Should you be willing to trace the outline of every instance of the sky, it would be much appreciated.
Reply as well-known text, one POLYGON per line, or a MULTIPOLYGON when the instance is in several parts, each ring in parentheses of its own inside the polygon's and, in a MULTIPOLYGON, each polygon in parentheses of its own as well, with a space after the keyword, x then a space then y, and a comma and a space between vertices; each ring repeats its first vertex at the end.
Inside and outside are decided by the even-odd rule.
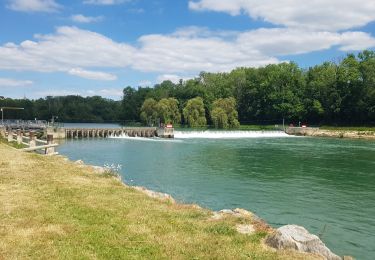
POLYGON ((326 61, 335 61, 348 54, 366 49, 375 50, 375 0, 214 0, 0 0, 0 96, 33 99, 47 96, 74 95, 90 96, 97 95, 117 100, 121 99, 123 88, 127 86, 138 87, 152 86, 165 80, 177 81, 196 77, 201 71, 212 72, 228 72, 238 67, 258 67, 276 63, 294 61, 304 69, 326 61))

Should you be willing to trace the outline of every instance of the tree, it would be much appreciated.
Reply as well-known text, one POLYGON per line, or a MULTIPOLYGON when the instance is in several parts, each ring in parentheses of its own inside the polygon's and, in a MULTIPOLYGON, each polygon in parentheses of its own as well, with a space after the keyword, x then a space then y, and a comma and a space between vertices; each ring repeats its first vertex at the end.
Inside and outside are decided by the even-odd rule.
POLYGON ((321 65, 314 66, 307 71, 306 80, 306 87, 304 93, 304 105, 306 109, 306 117, 311 123, 334 122, 338 117, 340 112, 341 100, 337 87, 337 67, 335 63, 326 62, 321 65))
POLYGON ((337 87, 342 101, 341 105, 340 114, 340 119, 342 122, 351 123, 360 121, 361 116, 363 112, 363 96, 365 95, 363 85, 363 79, 360 70, 360 64, 354 55, 349 55, 339 64, 337 74, 337 87))
POLYGON ((206 126, 207 122, 205 115, 205 110, 203 100, 201 97, 195 97, 197 98, 190 99, 187 103, 183 111, 184 118, 186 123, 191 127, 206 126))
POLYGON ((240 124, 239 125, 238 117, 238 113, 236 109, 236 103, 235 99, 232 97, 230 98, 222 98, 218 99, 213 102, 213 107, 211 113, 211 118, 213 123, 216 128, 238 128, 240 124))
POLYGON ((160 115, 161 122, 168 124, 168 123, 179 124, 181 120, 181 116, 178 105, 179 103, 177 99, 173 98, 162 98, 157 104, 157 110, 159 117, 160 115))
POLYGON ((149 98, 145 100, 141 108, 141 114, 140 116, 142 121, 148 125, 150 126, 154 124, 158 118, 157 106, 157 102, 152 98, 149 98))

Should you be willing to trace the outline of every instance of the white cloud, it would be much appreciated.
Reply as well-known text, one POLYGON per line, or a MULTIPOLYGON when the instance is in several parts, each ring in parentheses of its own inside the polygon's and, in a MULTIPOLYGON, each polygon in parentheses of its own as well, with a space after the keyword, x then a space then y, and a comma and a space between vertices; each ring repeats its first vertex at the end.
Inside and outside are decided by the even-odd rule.
POLYGON ((101 89, 95 93, 99 93, 100 96, 110 97, 114 97, 123 98, 121 97, 125 94, 123 94, 122 89, 112 88, 104 88, 106 89, 101 89))
POLYGON ((369 34, 357 31, 340 33, 332 32, 305 31, 298 28, 277 28, 252 30, 243 32, 223 31, 217 32, 203 28, 191 27, 178 30, 174 33, 167 35, 158 34, 141 36, 135 45, 114 41, 98 33, 71 27, 59 27, 54 34, 42 35, 35 35, 35 39, 23 41, 19 44, 9 43, 0 46, 0 69, 9 70, 49 72, 65 72, 82 77, 99 80, 115 80, 116 76, 108 73, 98 72, 96 70, 107 70, 113 68, 128 68, 144 72, 157 72, 164 75, 193 75, 203 71, 213 72, 228 71, 237 67, 246 66, 256 67, 279 62, 279 58, 285 55, 293 55, 329 49, 334 47, 344 51, 354 51, 375 47, 375 38, 369 34))
POLYGON ((277 28, 272 29, 260 29, 247 32, 241 33, 237 40, 239 47, 245 51, 251 49, 255 49, 266 55, 272 56, 273 55, 279 56, 288 55, 293 55, 307 53, 314 51, 324 50, 329 49, 334 46, 339 46, 340 50, 351 51, 361 50, 375 46, 375 39, 368 34, 363 32, 346 32, 342 33, 328 32, 308 32, 297 29, 277 28))
POLYGON ((95 80, 102 80, 109 81, 116 80, 117 78, 117 76, 109 73, 100 72, 96 71, 90 71, 79 68, 73 68, 68 71, 69 74, 72 75, 88 79, 95 80))
POLYGON ((138 85, 138 86, 143 87, 147 87, 152 86, 152 82, 148 80, 143 80, 139 82, 138 85))
POLYGON ((89 31, 79 29, 75 27, 59 27, 55 34, 47 35, 35 35, 36 41, 25 40, 18 45, 12 43, 8 43, 0 47, 0 68, 4 69, 38 71, 45 72, 62 71, 67 71, 73 68, 112 67, 125 67, 132 64, 132 59, 135 49, 129 45, 115 42, 108 38, 100 34, 89 31))
POLYGON ((182 77, 178 75, 170 74, 162 74, 164 75, 159 75, 157 78, 157 82, 160 83, 164 81, 166 81, 168 80, 176 84, 180 82, 181 78, 184 82, 185 81, 187 80, 191 78, 186 77, 182 77))
POLYGON ((27 80, 18 80, 7 78, 0 78, 0 87, 23 87, 33 85, 33 81, 27 80))
POLYGON ((41 97, 52 96, 60 96, 75 95, 84 96, 82 97, 91 96, 101 96, 114 99, 121 99, 123 95, 122 89, 120 87, 119 89, 115 88, 103 88, 105 89, 93 90, 94 89, 88 90, 83 90, 61 89, 57 89, 59 90, 53 89, 49 90, 37 91, 32 93, 35 98, 41 97))
POLYGON ((205 11, 205 10, 229 13, 234 16, 244 13, 255 19, 260 19, 273 24, 296 28, 301 28, 315 30, 325 30, 332 31, 343 30, 363 26, 375 20, 375 1, 371 0, 364 0, 359 2, 356 0, 315 0, 311 1, 291 0, 230 0, 195 0, 189 2, 189 9, 197 11, 205 11))
POLYGON ((103 16, 89 17, 91 16, 85 16, 81 14, 76 14, 71 16, 72 21, 79 23, 88 23, 99 22, 103 20, 104 19, 103 16))
POLYGON ((10 9, 15 11, 28 12, 55 12, 59 10, 59 9, 63 7, 57 3, 53 0, 10 0, 8 5, 6 6, 10 9))
POLYGON ((130 1, 131 0, 86 0, 82 2, 85 4, 102 5, 112 5, 119 4, 130 1))
POLYGON ((123 92, 122 89, 112 88, 108 88, 110 89, 89 90, 88 90, 81 94, 81 96, 99 96, 115 100, 121 100, 123 96, 123 92))
POLYGON ((40 97, 53 96, 63 96, 74 95, 78 95, 82 96, 82 93, 79 91, 75 90, 71 90, 59 89, 60 90, 53 89, 49 89, 51 90, 37 91, 34 93, 32 94, 36 97, 40 97))

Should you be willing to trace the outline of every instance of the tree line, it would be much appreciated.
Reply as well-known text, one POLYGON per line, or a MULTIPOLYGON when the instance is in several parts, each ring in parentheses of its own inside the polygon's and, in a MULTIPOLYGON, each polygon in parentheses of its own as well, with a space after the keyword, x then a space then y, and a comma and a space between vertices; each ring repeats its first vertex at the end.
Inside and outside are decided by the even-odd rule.
MULTIPOLYGON (((182 116, 177 121, 191 125, 189 122, 191 115, 185 112, 187 106, 198 106, 198 100, 191 100, 199 96, 203 102, 205 118, 208 124, 217 125, 224 115, 219 115, 218 100, 231 98, 238 113, 238 120, 242 123, 260 124, 279 123, 284 119, 289 123, 297 123, 339 125, 375 125, 375 52, 366 50, 357 55, 349 54, 338 62, 328 62, 305 69, 300 68, 295 62, 275 64, 259 68, 238 68, 228 73, 209 73, 203 72, 196 78, 174 84, 170 81, 165 81, 151 88, 147 87, 135 89, 128 87, 124 89, 123 107, 126 118, 138 121, 142 120, 147 123, 142 109, 145 99, 156 104, 163 100, 173 98, 173 107, 178 106, 182 116)), ((153 116, 158 116, 163 119, 163 115, 158 114, 159 110, 155 107, 153 116)), ((202 106, 199 106, 199 115, 203 114, 202 106)), ((199 125, 205 121, 202 115, 199 125)))
POLYGON ((58 117, 57 121, 64 122, 119 122, 124 120, 122 109, 121 102, 103 98, 99 96, 85 97, 71 95, 67 96, 60 96, 54 97, 50 96, 34 100, 24 99, 14 99, 6 98, 0 101, 0 107, 18 107, 25 108, 22 110, 4 110, 4 119, 17 119, 34 120, 35 118, 39 120, 49 120, 53 117, 58 117))
POLYGON ((356 54, 349 54, 337 62, 328 62, 305 69, 301 68, 294 62, 274 64, 258 68, 238 68, 226 73, 215 73, 201 72, 196 78, 176 83, 165 81, 152 87, 124 88, 122 101, 119 102, 98 97, 89 97, 85 98, 77 96, 55 97, 33 100, 0 100, 0 106, 10 105, 25 107, 25 111, 6 111, 27 119, 39 118, 47 119, 56 114, 63 121, 78 122, 131 121, 152 124, 156 121, 180 123, 192 126, 198 126, 206 124, 221 127, 237 127, 237 122, 253 124, 267 124, 280 123, 284 118, 287 123, 295 123, 302 122, 311 125, 325 124, 330 125, 375 125, 375 52, 367 50, 356 54), (233 110, 227 108, 233 106, 233 110))

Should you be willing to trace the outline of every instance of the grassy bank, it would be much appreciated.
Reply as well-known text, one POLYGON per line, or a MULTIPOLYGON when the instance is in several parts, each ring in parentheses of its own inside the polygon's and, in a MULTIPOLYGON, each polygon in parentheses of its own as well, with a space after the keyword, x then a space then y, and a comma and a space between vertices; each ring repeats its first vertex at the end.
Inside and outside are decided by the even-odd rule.
POLYGON ((17 149, 26 148, 27 146, 23 144, 18 144, 17 141, 8 142, 8 140, 4 138, 0 135, 0 144, 6 144, 17 149))
POLYGON ((261 240, 267 233, 261 228, 255 234, 249 235, 239 234, 235 229, 235 224, 254 222, 251 218, 240 218, 228 217, 213 221, 210 211, 186 205, 175 204, 150 198, 132 188, 125 186, 116 179, 96 173, 89 167, 76 165, 59 157, 50 157, 20 152, 0 142, 0 259, 22 259, 26 258, 39 259, 247 259, 314 259, 314 256, 288 251, 275 251, 264 246, 261 240))

